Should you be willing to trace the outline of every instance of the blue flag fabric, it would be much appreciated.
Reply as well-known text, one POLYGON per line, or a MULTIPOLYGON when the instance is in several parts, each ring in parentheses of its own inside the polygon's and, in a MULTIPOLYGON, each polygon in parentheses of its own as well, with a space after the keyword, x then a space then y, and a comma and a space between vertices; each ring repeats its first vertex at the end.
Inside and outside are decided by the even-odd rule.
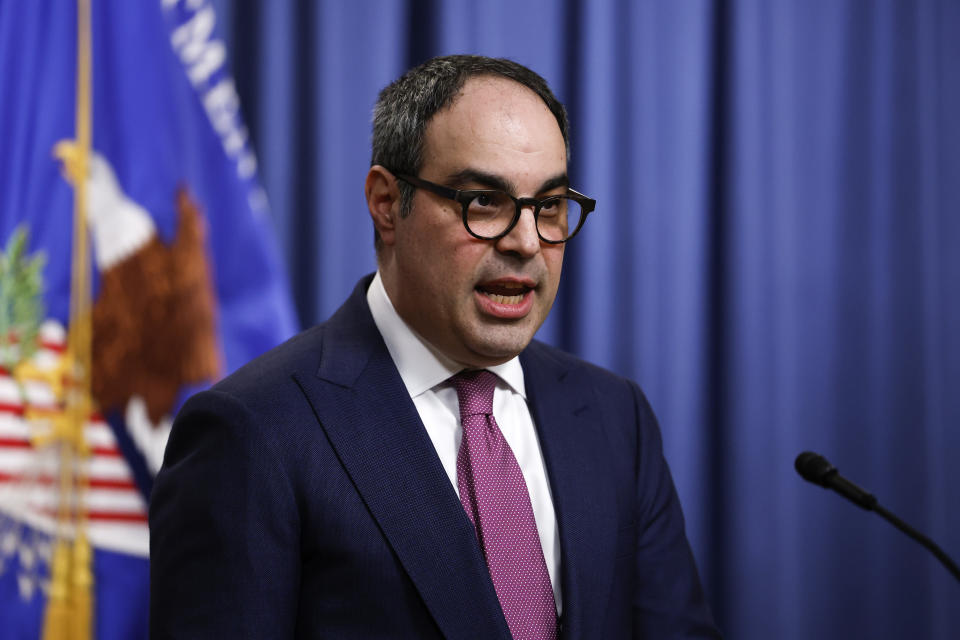
MULTIPOLYGON (((172 417, 186 396, 293 334, 296 322, 257 169, 212 8, 207 1, 181 0, 92 0, 92 151, 87 173, 78 172, 76 134, 77 7, 63 0, 0 3, 0 192, 0 250, 9 259, 18 228, 27 232, 25 264, 41 255, 42 315, 36 319, 35 351, 17 341, 23 330, 0 342, 0 640, 38 638, 42 627, 55 518, 57 458, 36 439, 63 408, 53 376, 67 351, 70 317, 74 185, 85 180, 93 279, 93 394, 97 409, 84 427, 90 454, 84 504, 88 534, 94 548, 94 637, 103 640, 147 637, 148 583, 146 503, 172 417)), ((0 294, 27 299, 31 292, 8 264, 0 275, 0 294)), ((3 298, 0 315, 24 313, 3 298)))

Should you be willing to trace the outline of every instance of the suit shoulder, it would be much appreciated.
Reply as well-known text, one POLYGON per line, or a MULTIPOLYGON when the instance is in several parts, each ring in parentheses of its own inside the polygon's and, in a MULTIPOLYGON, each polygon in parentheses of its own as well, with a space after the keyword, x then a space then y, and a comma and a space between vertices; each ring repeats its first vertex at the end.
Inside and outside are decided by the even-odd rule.
POLYGON ((555 347, 535 340, 528 347, 521 359, 525 367, 541 367, 553 370, 560 376, 569 375, 576 376, 582 386, 591 388, 602 403, 625 410, 631 405, 642 414, 652 414, 652 410, 646 397, 639 385, 635 381, 555 347))
POLYGON ((594 380, 599 384, 611 384, 637 386, 634 381, 558 348, 539 341, 535 340, 527 348, 528 360, 531 364, 538 363, 547 363, 558 368, 558 370, 566 370, 594 380))
POLYGON ((213 386, 212 390, 235 396, 248 397, 268 393, 276 393, 278 386, 283 386, 290 381, 292 375, 298 372, 314 372, 319 362, 322 342, 323 325, 315 325, 251 360, 213 386))

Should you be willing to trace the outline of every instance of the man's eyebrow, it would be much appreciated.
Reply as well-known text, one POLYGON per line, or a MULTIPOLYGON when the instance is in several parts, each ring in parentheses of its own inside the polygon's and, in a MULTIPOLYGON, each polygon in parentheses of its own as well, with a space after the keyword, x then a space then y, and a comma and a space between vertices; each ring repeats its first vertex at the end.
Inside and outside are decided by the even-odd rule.
MULTIPOLYGON (((458 172, 451 174, 447 177, 448 184, 456 188, 461 188, 465 185, 472 183, 478 184, 489 189, 498 189, 516 195, 516 186, 508 180, 500 176, 473 169, 464 169, 458 172)), ((569 180, 567 174, 563 173, 550 178, 543 182, 536 192, 538 194, 560 187, 569 187, 569 180)))
POLYGON ((471 183, 479 185, 484 188, 501 190, 510 193, 514 192, 515 186, 503 177, 473 169, 464 169, 455 173, 448 175, 447 182, 450 186, 459 189, 471 183))
POLYGON ((569 179, 566 173, 563 173, 546 180, 540 187, 537 193, 542 193, 561 187, 569 188, 569 179))

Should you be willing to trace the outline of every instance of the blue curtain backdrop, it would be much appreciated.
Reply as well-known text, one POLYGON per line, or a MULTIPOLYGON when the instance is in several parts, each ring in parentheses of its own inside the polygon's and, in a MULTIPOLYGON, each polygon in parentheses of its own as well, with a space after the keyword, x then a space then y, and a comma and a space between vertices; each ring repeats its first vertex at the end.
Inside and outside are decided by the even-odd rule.
POLYGON ((572 183, 600 203, 584 231, 569 248, 561 295, 540 337, 640 381, 659 413, 667 451, 687 513, 689 532, 717 618, 730 638, 956 638, 960 632, 960 587, 924 550, 875 516, 798 479, 792 460, 803 449, 820 451, 893 510, 960 558, 960 24, 960 3, 949 0, 682 0, 644 1, 398 0, 221 2, 219 14, 292 278, 299 314, 305 326, 326 318, 374 264, 371 227, 361 191, 369 157, 370 114, 378 90, 410 66, 436 54, 464 52, 511 57, 543 73, 569 108, 573 124, 572 183))

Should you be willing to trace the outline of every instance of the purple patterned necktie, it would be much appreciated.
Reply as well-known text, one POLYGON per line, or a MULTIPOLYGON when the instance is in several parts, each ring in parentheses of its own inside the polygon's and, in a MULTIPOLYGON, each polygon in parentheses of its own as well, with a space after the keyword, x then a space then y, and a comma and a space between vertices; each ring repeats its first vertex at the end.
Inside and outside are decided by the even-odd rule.
POLYGON ((488 370, 460 372, 451 378, 458 395, 463 436, 457 459, 457 478, 460 500, 475 528, 500 603, 514 640, 554 640, 557 636, 557 623, 554 597, 527 488, 518 463, 494 419, 492 407, 496 376, 488 370))

